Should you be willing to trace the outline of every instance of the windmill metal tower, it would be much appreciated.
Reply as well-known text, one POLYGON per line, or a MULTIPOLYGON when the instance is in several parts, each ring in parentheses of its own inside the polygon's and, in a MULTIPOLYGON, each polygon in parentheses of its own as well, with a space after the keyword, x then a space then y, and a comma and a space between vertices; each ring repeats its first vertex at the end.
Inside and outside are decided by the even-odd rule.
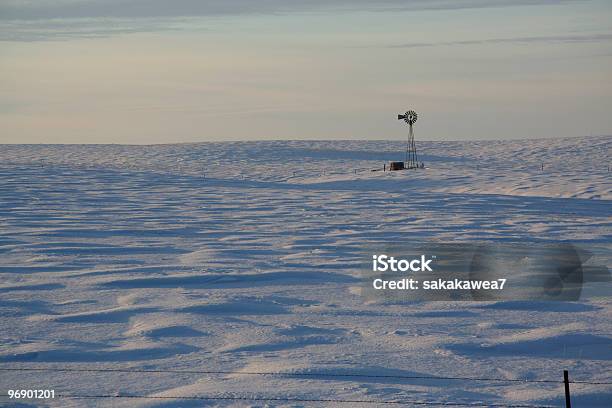
POLYGON ((419 168, 419 165, 414 138, 413 125, 416 121, 418 117, 417 112, 410 110, 403 114, 398 115, 398 120, 404 120, 409 126, 409 131, 406 149, 405 160, 404 166, 408 169, 419 168))

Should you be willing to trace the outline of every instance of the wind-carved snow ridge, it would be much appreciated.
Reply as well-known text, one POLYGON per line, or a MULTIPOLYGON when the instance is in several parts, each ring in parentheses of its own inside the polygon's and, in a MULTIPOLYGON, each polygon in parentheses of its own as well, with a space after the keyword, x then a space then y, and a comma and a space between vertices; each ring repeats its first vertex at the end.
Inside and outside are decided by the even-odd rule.
MULTIPOLYGON (((596 282, 600 295, 578 302, 416 302, 409 304, 366 303, 358 291, 364 247, 398 240, 472 241, 570 241, 584 249, 609 248, 595 257, 599 265, 610 265, 612 189, 609 170, 611 137, 483 142, 416 142, 425 170, 382 172, 384 162, 403 159, 402 141, 290 141, 133 146, 111 145, 6 145, 0 151, 0 367, 134 368, 160 370, 217 370, 236 374, 168 374, 11 372, 0 374, 0 388, 55 388, 57 392, 80 394, 198 395, 233 395, 362 400, 409 400, 559 405, 563 402, 560 384, 439 381, 400 378, 412 375, 562 380, 562 369, 569 369, 572 380, 612 382, 612 309, 608 281, 596 282), (297 378, 247 375, 240 372, 321 373, 297 378), (351 374, 384 376, 377 379, 345 376, 351 374)), ((576 406, 607 406, 612 396, 611 385, 574 384, 571 392, 576 406)), ((63 400, 49 401, 49 406, 190 406, 186 401, 63 400)), ((236 402, 215 401, 214 406, 235 406, 236 402)))
POLYGON ((382 174, 370 170, 381 170, 385 162, 402 159, 404 146, 402 141, 277 141, 208 143, 137 146, 111 145, 4 145, 0 155, 4 166, 18 165, 63 166, 67 169, 92 170, 102 169, 133 172, 143 171, 152 176, 170 174, 201 177, 225 181, 248 181, 260 186, 257 182, 281 182, 293 184, 308 184, 321 188, 365 189, 372 188, 385 191, 408 187, 394 179, 411 179, 411 187, 422 187, 434 192, 499 194, 575 198, 612 198, 612 188, 609 182, 611 137, 585 137, 579 138, 502 141, 446 142, 418 142, 419 157, 428 167, 426 172, 406 172, 382 174))

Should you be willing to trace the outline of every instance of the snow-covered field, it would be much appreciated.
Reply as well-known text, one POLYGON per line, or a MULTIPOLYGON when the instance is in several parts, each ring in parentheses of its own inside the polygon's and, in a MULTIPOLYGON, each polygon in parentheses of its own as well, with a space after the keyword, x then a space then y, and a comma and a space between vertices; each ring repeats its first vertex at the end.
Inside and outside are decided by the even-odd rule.
MULTIPOLYGON (((365 302, 358 290, 363 247, 401 239, 443 241, 569 241, 584 248, 610 248, 612 229, 611 137, 548 140, 483 142, 417 142, 425 170, 397 172, 378 172, 388 160, 402 160, 402 142, 316 141, 217 143, 144 146, 100 145, 3 145, 0 150, 0 368, 128 368, 161 372, 92 372, 0 371, 0 389, 55 389, 57 394, 237 397, 382 401, 412 401, 559 406, 563 400, 562 383, 431 380, 405 377, 434 376, 561 381, 563 369, 569 369, 571 379, 607 384, 571 384, 575 407, 612 405, 612 307, 610 282, 595 282, 600 294, 578 302, 427 302, 404 304, 365 302), (169 374, 163 370, 193 371, 169 374)), ((22 401, 23 406, 302 406, 377 406, 363 403, 105 398, 101 399, 58 399, 46 401, 22 401)), ((610 267, 610 250, 600 253, 597 262, 610 267)), ((0 404, 15 404, 3 397, 0 404)))

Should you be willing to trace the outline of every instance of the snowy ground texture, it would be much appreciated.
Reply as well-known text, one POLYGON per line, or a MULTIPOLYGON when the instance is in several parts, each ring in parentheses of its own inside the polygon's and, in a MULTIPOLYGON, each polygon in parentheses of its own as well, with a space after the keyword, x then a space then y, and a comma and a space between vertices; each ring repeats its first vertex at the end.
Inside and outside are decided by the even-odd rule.
MULTIPOLYGON (((563 385, 556 383, 466 381, 401 378, 415 376, 474 377, 560 381, 565 367, 573 380, 612 383, 612 301, 605 295, 578 302, 415 303, 408 305, 364 302, 358 291, 362 248, 373 243, 402 239, 442 241, 568 240, 583 247, 609 245, 612 237, 612 186, 609 168, 612 137, 502 142, 418 142, 427 169, 392 173, 379 171, 385 161, 402 159, 402 142, 269 142, 190 144, 149 146, 12 145, 0 147, 0 368, 120 368, 236 372, 230 374, 172 373, 0 371, 0 389, 51 388, 59 394, 96 395, 196 396, 383 401, 441 401, 472 404, 561 405, 563 385), (271 372, 284 375, 260 376, 254 372, 271 372), (353 377, 349 374, 376 375, 383 377, 353 377)), ((102 399, 57 399, 53 401, 21 401, 22 406, 181 406, 378 406, 364 403, 106 398, 102 399)), ((575 407, 612 405, 612 385, 572 384, 575 407)), ((0 405, 15 404, 2 397, 0 405)))

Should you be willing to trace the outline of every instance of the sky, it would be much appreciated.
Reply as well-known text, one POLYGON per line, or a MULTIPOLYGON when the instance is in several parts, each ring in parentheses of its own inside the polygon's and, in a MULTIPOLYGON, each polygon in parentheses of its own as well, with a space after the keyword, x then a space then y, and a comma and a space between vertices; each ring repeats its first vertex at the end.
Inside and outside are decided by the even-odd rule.
POLYGON ((0 0, 0 143, 111 143, 142 144, 233 140, 296 139, 404 139, 407 125, 397 120, 397 114, 412 108, 420 114, 414 130, 417 140, 521 139, 612 134, 612 2, 608 0, 352 0, 0 0))

